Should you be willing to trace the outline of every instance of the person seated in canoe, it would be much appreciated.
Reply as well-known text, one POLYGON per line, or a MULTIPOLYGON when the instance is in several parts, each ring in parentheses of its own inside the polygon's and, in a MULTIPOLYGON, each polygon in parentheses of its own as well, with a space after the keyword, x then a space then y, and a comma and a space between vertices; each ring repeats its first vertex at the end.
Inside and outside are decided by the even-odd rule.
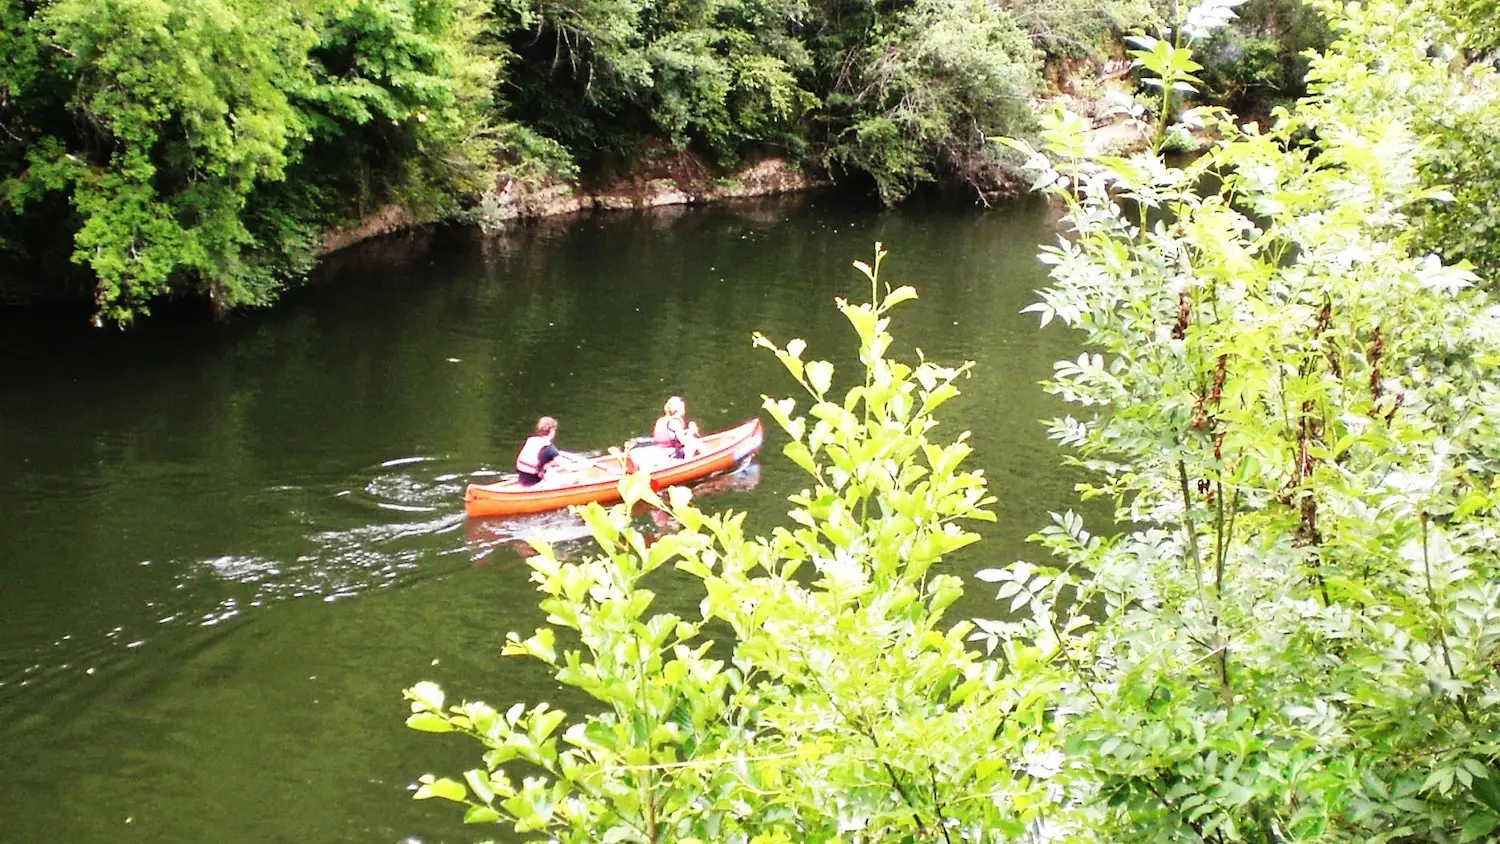
POLYGON ((542 416, 537 421, 534 435, 529 437, 518 453, 515 464, 520 483, 524 486, 534 486, 542 481, 550 465, 555 461, 560 460, 565 464, 576 464, 581 463, 575 457, 559 450, 554 443, 558 428, 557 420, 549 416, 542 416))
POLYGON ((687 421, 685 403, 680 396, 672 396, 663 405, 663 414, 656 422, 653 428, 653 439, 655 444, 671 448, 673 457, 677 459, 696 456, 702 451, 702 445, 696 423, 687 421))

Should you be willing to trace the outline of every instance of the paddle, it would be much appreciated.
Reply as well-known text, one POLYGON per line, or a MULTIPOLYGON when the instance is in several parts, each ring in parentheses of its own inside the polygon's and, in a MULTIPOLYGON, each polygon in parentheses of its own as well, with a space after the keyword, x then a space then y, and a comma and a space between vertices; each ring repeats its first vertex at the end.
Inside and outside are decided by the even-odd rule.
POLYGON ((559 465, 559 469, 564 471, 584 469, 597 464, 610 455, 594 456, 559 450, 558 455, 571 461, 565 465, 559 465))

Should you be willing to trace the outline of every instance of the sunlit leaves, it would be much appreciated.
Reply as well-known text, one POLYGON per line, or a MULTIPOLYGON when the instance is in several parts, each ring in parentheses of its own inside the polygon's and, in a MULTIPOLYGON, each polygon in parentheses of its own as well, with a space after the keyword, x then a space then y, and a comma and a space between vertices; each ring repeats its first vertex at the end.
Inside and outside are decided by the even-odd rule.
MULTIPOLYGON (((1422 177, 1421 108, 1392 89, 1419 81, 1426 91, 1452 69, 1410 25, 1420 9, 1351 5, 1330 8, 1346 39, 1314 64, 1315 94, 1266 134, 1220 126, 1230 137, 1188 166, 1173 167, 1154 157, 1087 157, 1088 133, 1056 118, 1048 142, 1055 163, 1033 162, 1039 180, 1068 208, 1069 239, 1043 252, 1053 283, 1029 310, 1079 328, 1088 351, 1058 364, 1047 388, 1067 401, 1109 412, 1054 421, 1051 436, 1080 453, 1078 464, 1104 474, 1085 494, 1114 499, 1121 535, 1104 541, 1067 513, 1033 537, 1052 558, 981 572, 1016 619, 981 623, 974 638, 1002 654, 1024 643, 1058 657, 1037 675, 1049 678, 1063 711, 1054 737, 1069 756, 1081 825, 1097 840, 1274 836, 1326 840, 1475 840, 1492 832, 1494 811, 1477 796, 1488 787, 1499 725, 1500 592, 1492 496, 1500 469, 1500 416, 1488 363, 1500 359, 1494 309, 1469 270, 1412 247, 1410 209, 1440 197, 1422 177)), ((1145 38, 1134 56, 1168 89, 1198 70, 1179 45, 1145 38)))
POLYGON ((429 775, 425 775, 419 780, 420 786, 413 795, 415 800, 429 799, 434 797, 457 802, 464 802, 467 792, 462 784, 447 778, 438 779, 429 775))
POLYGON ((1128 40, 1135 48, 1129 52, 1138 65, 1149 74, 1142 81, 1158 88, 1165 87, 1190 92, 1195 90, 1191 84, 1199 81, 1193 73, 1201 69, 1201 65, 1193 60, 1191 49, 1175 46, 1170 41, 1144 36, 1135 36, 1128 40))
MULTIPOLYGON (((683 528, 648 545, 631 521, 628 505, 579 509, 602 553, 583 562, 560 560, 546 547, 528 561, 551 627, 507 636, 504 653, 542 660, 559 681, 596 699, 599 709, 567 727, 557 710, 516 704, 502 716, 481 702, 448 707, 438 687, 422 682, 407 691, 414 730, 463 732, 485 745, 484 768, 469 771, 462 782, 423 777, 416 796, 463 801, 468 822, 498 822, 568 842, 660 840, 832 840, 855 831, 871 840, 944 841, 1020 837, 1049 807, 1042 781, 1058 773, 1028 741, 1041 732, 1046 701, 1024 681, 966 646, 975 626, 943 620, 964 589, 959 578, 933 569, 946 556, 978 539, 963 523, 993 518, 983 476, 962 465, 972 452, 964 432, 948 442, 933 441, 934 411, 954 397, 969 366, 944 366, 919 355, 912 364, 889 357, 891 311, 918 295, 911 287, 883 288, 879 245, 874 263, 857 265, 871 286, 869 302, 837 302, 858 341, 863 378, 837 394, 832 363, 803 360, 808 344, 795 338, 782 349, 758 334, 754 345, 772 350, 811 398, 803 416, 793 399, 765 399, 768 415, 791 437, 783 453, 806 472, 810 487, 791 496, 790 524, 763 538, 743 535, 741 515, 697 511, 685 489, 672 489, 666 505, 635 477, 621 483, 627 499, 667 508, 683 528), (703 584, 700 621, 651 611, 654 597, 644 580, 668 563, 703 584), (504 767, 519 759, 541 771, 515 784, 504 767), (701 635, 709 623, 732 631, 733 643, 717 643, 701 635)), ((1010 648, 1018 662, 1031 652, 1010 648)))
POLYGON ((1181 29, 1191 42, 1205 39, 1215 31, 1229 24, 1236 17, 1235 8, 1246 0, 1203 0, 1190 7, 1183 18, 1181 29))

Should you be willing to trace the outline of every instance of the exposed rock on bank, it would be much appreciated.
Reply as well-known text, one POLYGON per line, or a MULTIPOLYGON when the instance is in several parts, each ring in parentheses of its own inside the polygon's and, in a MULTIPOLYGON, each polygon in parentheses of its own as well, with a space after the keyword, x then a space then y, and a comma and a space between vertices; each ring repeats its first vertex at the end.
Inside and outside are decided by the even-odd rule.
MULTIPOLYGON (((631 173, 621 176, 600 176, 575 182, 553 181, 537 185, 510 178, 500 178, 469 213, 475 223, 488 230, 514 220, 559 216, 586 211, 644 209, 664 206, 701 204, 731 198, 768 196, 803 191, 826 183, 781 157, 758 157, 726 172, 715 169, 693 153, 656 151, 634 167, 631 173)), ((333 230, 324 236, 318 255, 326 255, 359 242, 431 221, 415 218, 405 209, 393 205, 384 207, 355 226, 333 230)))
POLYGON ((659 161, 630 178, 602 180, 592 187, 585 183, 555 183, 531 186, 516 180, 501 180, 476 213, 482 225, 514 219, 553 216, 591 210, 627 210, 673 205, 690 205, 730 198, 764 196, 806 190, 820 183, 786 159, 770 157, 747 163, 717 178, 696 156, 684 153, 669 163, 659 161))
POLYGON ((414 219, 404 207, 394 205, 386 205, 367 217, 357 226, 349 228, 340 228, 325 233, 317 253, 320 257, 363 241, 402 230, 424 221, 414 219))

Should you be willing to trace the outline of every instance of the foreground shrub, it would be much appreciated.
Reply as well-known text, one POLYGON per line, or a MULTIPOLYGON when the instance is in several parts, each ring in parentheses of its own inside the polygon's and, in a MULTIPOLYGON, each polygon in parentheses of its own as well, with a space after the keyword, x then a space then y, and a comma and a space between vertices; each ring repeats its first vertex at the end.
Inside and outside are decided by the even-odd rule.
MULTIPOLYGON (((1119 536, 1092 536, 1075 513, 1062 514, 1037 537, 1054 559, 984 572, 1020 620, 983 624, 992 643, 1044 643, 1055 682, 1054 741, 1066 758, 1059 780, 1081 840, 1473 841, 1500 826, 1500 591, 1497 553, 1500 401, 1490 370, 1500 358, 1500 319, 1471 272, 1414 248, 1412 212, 1445 196, 1426 185, 1418 115, 1384 91, 1388 80, 1431 74, 1430 45, 1395 34, 1412 10, 1377 3, 1325 7, 1342 40, 1311 66, 1312 93, 1267 134, 1242 131, 1208 111, 1191 114, 1225 139, 1182 169, 1149 154, 1123 159, 1096 155, 1089 126, 1065 114, 1047 120, 1048 157, 1027 149, 1037 181, 1066 206, 1070 237, 1042 253, 1053 279, 1034 310, 1081 330, 1089 351, 1058 366, 1048 388, 1084 410, 1053 422, 1052 434, 1098 477, 1085 493, 1116 501, 1119 536), (1378 54, 1386 67, 1373 77, 1361 58, 1378 54)), ((1195 27, 1223 3, 1196 7, 1174 34, 1143 41, 1139 55, 1164 91, 1192 89, 1195 67, 1188 55, 1195 27)))
POLYGON ((486 747, 482 765, 453 780, 423 777, 417 798, 439 797, 465 804, 467 821, 507 823, 519 832, 562 841, 987 841, 1022 835, 1046 806, 1031 751, 1048 703, 1025 686, 1030 647, 1014 646, 1010 671, 964 645, 974 626, 946 621, 946 611, 964 592, 958 578, 933 568, 945 555, 976 540, 963 521, 992 518, 981 473, 963 469, 966 433, 942 445, 931 440, 937 408, 959 393, 955 383, 969 368, 887 359, 889 311, 917 294, 909 287, 881 291, 876 265, 859 265, 871 284, 868 304, 838 303, 858 336, 863 374, 841 397, 832 393, 834 367, 825 360, 804 361, 801 339, 778 348, 759 336, 812 397, 807 416, 794 416, 794 400, 766 400, 765 409, 791 438, 782 452, 808 474, 810 488, 791 497, 793 527, 747 538, 739 514, 709 515, 691 506, 688 491, 674 487, 664 503, 639 475, 623 481, 624 506, 581 509, 603 554, 580 563, 560 561, 547 549, 529 561, 552 627, 509 637, 505 652, 539 659, 554 669, 557 680, 594 700, 593 713, 574 720, 545 702, 502 711, 476 700, 452 706, 431 682, 408 689, 413 729, 468 734, 486 747), (669 564, 703 584, 702 618, 650 613, 649 578, 669 564), (668 509, 683 527, 649 545, 630 522, 630 507, 639 502, 668 509), (705 633, 711 623, 734 634, 733 642, 717 642, 705 633))

